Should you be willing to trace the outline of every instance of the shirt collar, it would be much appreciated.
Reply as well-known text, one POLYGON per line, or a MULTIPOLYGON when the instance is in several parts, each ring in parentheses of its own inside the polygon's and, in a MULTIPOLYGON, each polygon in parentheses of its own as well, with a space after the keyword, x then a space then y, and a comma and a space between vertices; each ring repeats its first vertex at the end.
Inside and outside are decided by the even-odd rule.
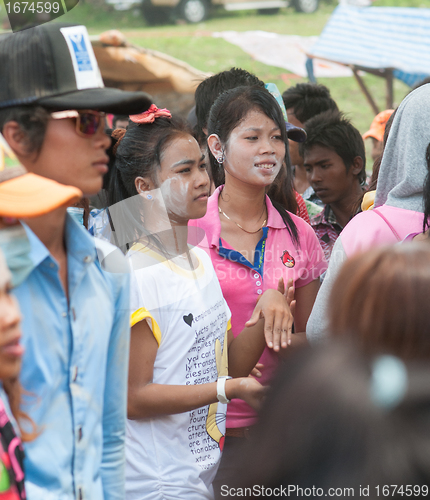
POLYGON ((207 219, 208 223, 206 234, 208 242, 210 248, 219 248, 219 241, 221 230, 221 224, 219 216, 218 205, 218 198, 223 186, 219 186, 209 198, 208 200, 207 211, 205 217, 207 219))
POLYGON ((327 223, 334 225, 334 224, 338 224, 336 217, 330 205, 326 205, 323 211, 323 215, 327 223))
POLYGON ((336 225, 340 227, 339 223, 338 223, 334 213, 330 206, 331 205, 325 205, 323 210, 318 214, 311 218, 311 225, 314 226, 321 223, 329 225, 336 225))
POLYGON ((66 217, 66 229, 65 233, 66 245, 68 256, 71 256, 81 262, 87 263, 95 261, 97 256, 94 237, 89 234, 85 227, 80 224, 68 213, 66 217))
MULTIPOLYGON (((208 222, 206 227, 209 247, 219 248, 219 242, 221 230, 221 224, 219 215, 218 200, 221 192, 224 186, 220 185, 209 198, 205 218, 208 222)), ((267 227, 277 229, 285 229, 285 224, 281 216, 272 203, 269 197, 266 194, 266 203, 268 215, 267 227)))
MULTIPOLYGON (((96 257, 96 251, 94 241, 86 229, 77 222, 73 218, 70 214, 66 213, 65 230, 65 235, 67 254, 78 260, 82 261, 86 263, 94 261, 96 257)), ((39 266, 47 258, 53 258, 46 247, 29 227, 24 222, 22 224, 25 230, 31 246, 30 257, 35 267, 39 266)))
POLYGON ((30 257, 33 262, 34 267, 38 267, 44 260, 50 256, 50 254, 48 250, 45 246, 34 233, 25 223, 21 222, 25 230, 30 243, 30 257))

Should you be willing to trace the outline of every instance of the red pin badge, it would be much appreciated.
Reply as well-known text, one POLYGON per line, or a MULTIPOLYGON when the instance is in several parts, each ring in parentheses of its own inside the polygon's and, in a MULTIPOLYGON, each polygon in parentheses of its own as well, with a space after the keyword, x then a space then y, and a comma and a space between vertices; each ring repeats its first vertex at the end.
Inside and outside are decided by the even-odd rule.
POLYGON ((288 268, 291 268, 295 266, 295 261, 293 257, 291 256, 287 250, 284 250, 284 251, 281 258, 282 263, 288 268))

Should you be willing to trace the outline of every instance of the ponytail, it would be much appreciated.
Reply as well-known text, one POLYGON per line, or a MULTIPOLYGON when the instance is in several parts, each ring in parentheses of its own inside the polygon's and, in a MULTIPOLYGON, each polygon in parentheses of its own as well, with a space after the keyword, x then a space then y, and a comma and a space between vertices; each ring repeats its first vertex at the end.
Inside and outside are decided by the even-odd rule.
POLYGON ((270 185, 267 193, 274 207, 281 216, 284 223, 294 243, 297 245, 299 244, 299 236, 297 228, 290 214, 292 213, 297 215, 298 207, 294 191, 293 179, 292 172, 289 160, 289 154, 286 154, 288 162, 284 163, 274 182, 270 185))

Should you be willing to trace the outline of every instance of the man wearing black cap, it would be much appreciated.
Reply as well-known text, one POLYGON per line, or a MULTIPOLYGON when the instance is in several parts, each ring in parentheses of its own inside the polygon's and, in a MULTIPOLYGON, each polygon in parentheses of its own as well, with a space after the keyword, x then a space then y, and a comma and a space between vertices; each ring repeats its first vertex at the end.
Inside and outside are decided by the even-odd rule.
MULTIPOLYGON (((120 266, 125 263, 117 258, 115 272, 106 272, 97 256, 112 254, 112 247, 104 242, 95 244, 89 234, 68 215, 64 206, 48 214, 23 221, 30 243, 34 269, 15 292, 24 315, 22 344, 25 348, 21 381, 28 395, 25 408, 37 427, 38 437, 26 446, 26 486, 28 500, 109 500, 124 499, 124 436, 126 408, 129 333, 128 276, 120 266)), ((0 38, 0 128, 7 142, 21 162, 29 171, 78 188, 88 197, 100 191, 108 160, 105 150, 111 141, 104 133, 104 112, 134 114, 144 111, 152 104, 149 97, 141 92, 130 93, 104 87, 85 27, 49 23, 0 38)))

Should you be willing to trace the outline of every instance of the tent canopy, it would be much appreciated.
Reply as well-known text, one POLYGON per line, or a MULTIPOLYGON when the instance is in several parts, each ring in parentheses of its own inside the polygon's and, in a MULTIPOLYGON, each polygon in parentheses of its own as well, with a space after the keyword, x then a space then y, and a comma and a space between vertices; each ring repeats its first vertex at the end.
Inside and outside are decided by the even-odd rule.
MULTIPOLYGON (((336 8, 317 41, 308 54, 310 58, 318 58, 340 63, 351 67, 363 91, 368 99, 373 100, 358 73, 360 70, 387 78, 387 108, 392 108, 392 78, 397 78, 412 86, 430 75, 430 9, 420 8, 372 7, 362 8, 342 5, 336 8)), ((309 79, 313 79, 311 62, 308 66, 309 79)), ((376 104, 371 102, 372 108, 377 111, 376 104)))
POLYGON ((194 105, 194 92, 199 83, 211 75, 198 70, 182 61, 157 51, 143 48, 128 43, 124 35, 116 30, 110 30, 99 35, 91 37, 92 45, 105 85, 109 87, 113 87, 131 91, 142 90, 152 95, 155 103, 161 107, 168 107, 173 113, 186 117, 189 110, 194 105))

